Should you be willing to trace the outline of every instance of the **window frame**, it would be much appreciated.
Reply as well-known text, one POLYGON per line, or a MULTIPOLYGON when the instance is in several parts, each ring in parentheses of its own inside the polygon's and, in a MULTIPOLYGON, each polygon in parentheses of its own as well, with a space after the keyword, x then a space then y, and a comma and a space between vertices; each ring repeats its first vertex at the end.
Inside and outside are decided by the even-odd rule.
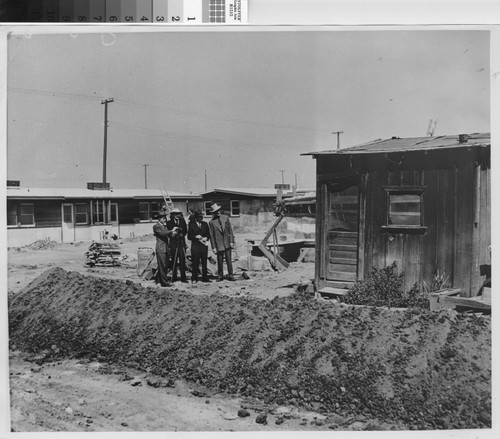
POLYGON ((241 213, 240 208, 240 200, 230 200, 230 216, 233 217, 240 217, 241 213), (233 211, 234 207, 233 208, 233 203, 237 203, 238 204, 237 208, 238 212, 236 215, 233 211))
POLYGON ((35 212, 34 203, 19 203, 18 216, 17 214, 18 226, 21 227, 34 227, 36 226, 35 217, 35 212), (32 213, 28 214, 22 212, 23 206, 30 206, 32 210, 32 213), (23 223, 23 219, 21 218, 24 216, 31 216, 31 222, 29 223, 23 223))
POLYGON ((151 209, 150 202, 148 201, 139 201, 139 221, 142 222, 151 222, 151 209), (141 214, 145 210, 141 210, 141 205, 146 205, 147 207, 147 219, 144 219, 141 214))
POLYGON ((384 186, 383 188, 385 192, 386 204, 385 224, 381 228, 383 232, 394 233, 424 233, 427 229, 424 222, 424 193, 427 187, 428 186, 384 186), (420 197, 419 208, 420 206, 419 224, 412 224, 408 225, 402 224, 390 224, 391 195, 417 195, 420 197))
POLYGON ((210 217, 212 216, 210 211, 213 203, 212 201, 204 201, 203 204, 204 207, 203 208, 204 216, 206 217, 210 217))
POLYGON ((89 225, 89 204, 87 203, 74 203, 74 224, 77 225, 89 225), (80 206, 85 206, 85 212, 86 221, 84 222, 78 221, 78 217, 79 215, 83 215, 83 212, 78 212, 78 207, 80 206))
POLYGON ((19 218, 18 220, 19 214, 18 210, 19 208, 19 203, 15 202, 9 202, 8 200, 7 207, 7 217, 6 219, 7 223, 7 227, 10 228, 19 227, 19 218), (11 224, 9 224, 9 217, 15 217, 15 222, 11 224), (9 211, 9 207, 11 207, 14 215, 10 215, 9 211))
POLYGON ((107 221, 108 213, 108 203, 103 199, 96 199, 91 201, 92 205, 92 225, 104 225, 110 223, 107 221), (97 215, 102 216, 102 221, 100 221, 97 215), (102 206, 102 210, 98 209, 102 206))

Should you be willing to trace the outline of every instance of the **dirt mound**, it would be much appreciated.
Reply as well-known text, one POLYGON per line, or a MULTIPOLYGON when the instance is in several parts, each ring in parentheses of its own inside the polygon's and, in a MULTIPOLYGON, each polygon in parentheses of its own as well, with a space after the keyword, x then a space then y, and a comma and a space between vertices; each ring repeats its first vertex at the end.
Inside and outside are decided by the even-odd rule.
POLYGON ((221 295, 199 296, 168 289, 144 288, 133 283, 93 278, 56 268, 48 271, 10 300, 9 311, 11 348, 44 353, 47 360, 62 356, 85 357, 137 368, 166 377, 181 377, 223 391, 261 398, 267 403, 300 405, 322 412, 335 412, 345 416, 362 414, 384 421, 400 422, 408 428, 482 428, 491 426, 491 341, 490 318, 445 311, 435 313, 419 310, 393 310, 371 307, 357 307, 307 300, 298 296, 268 300, 229 297, 221 295))

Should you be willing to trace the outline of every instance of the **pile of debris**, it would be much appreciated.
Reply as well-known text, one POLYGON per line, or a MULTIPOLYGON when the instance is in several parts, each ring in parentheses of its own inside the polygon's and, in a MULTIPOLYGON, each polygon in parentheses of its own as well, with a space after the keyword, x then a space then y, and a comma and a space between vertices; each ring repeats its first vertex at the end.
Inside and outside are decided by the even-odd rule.
POLYGON ((120 259, 121 253, 120 246, 114 242, 107 242, 94 242, 89 246, 88 251, 84 254, 87 258, 85 265, 86 267, 103 266, 103 267, 118 266, 120 265, 120 259))

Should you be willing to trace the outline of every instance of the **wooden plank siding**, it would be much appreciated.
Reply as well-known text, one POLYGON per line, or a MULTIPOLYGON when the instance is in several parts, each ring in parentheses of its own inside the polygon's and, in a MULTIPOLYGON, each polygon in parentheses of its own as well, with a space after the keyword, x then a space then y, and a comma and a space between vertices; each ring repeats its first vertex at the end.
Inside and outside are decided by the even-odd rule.
POLYGON ((315 282, 320 290, 325 284, 325 266, 324 257, 326 249, 326 235, 327 231, 326 224, 326 218, 328 206, 327 188, 327 184, 323 183, 318 180, 317 185, 317 200, 318 200, 316 208, 316 240, 318 248, 315 254, 315 264, 316 268, 315 273, 315 282))
MULTIPOLYGON (((437 212, 436 263, 434 268, 441 275, 449 276, 449 280, 453 282, 454 264, 454 256, 455 216, 455 167, 440 170, 438 176, 437 205, 437 212)), ((431 279, 430 273, 424 272, 423 275, 424 279, 431 279)))
POLYGON ((456 188, 455 202, 456 204, 456 223, 455 242, 453 282, 453 286, 457 288, 461 288, 464 296, 471 297, 471 279, 473 223, 473 204, 474 176, 473 163, 469 162, 457 167, 455 174, 456 188))
POLYGON ((371 250, 371 263, 369 263, 367 267, 369 271, 372 267, 378 268, 382 268, 386 266, 386 234, 381 232, 381 228, 386 224, 387 210, 386 211, 387 195, 383 187, 386 184, 387 176, 385 171, 375 171, 372 175, 370 199, 372 199, 370 225, 372 229, 371 250))
POLYGON ((438 175, 439 171, 435 169, 427 170, 423 170, 422 182, 426 189, 423 194, 423 225, 427 228, 422 238, 422 243, 420 251, 420 258, 421 262, 420 271, 420 282, 425 281, 429 286, 438 267, 437 266, 436 245, 438 238, 438 232, 437 228, 439 199, 438 184, 439 179, 438 175))
POLYGON ((474 195, 479 198, 474 200, 475 210, 474 214, 473 235, 473 262, 471 276, 471 296, 477 295, 486 279, 480 272, 480 265, 491 265, 490 249, 491 243, 491 205, 490 182, 490 169, 482 169, 478 166, 475 171, 478 175, 476 181, 479 187, 475 187, 474 195))
POLYGON ((423 281, 430 285, 438 271, 440 275, 448 276, 453 288, 461 288, 463 296, 476 296, 485 280, 485 276, 480 274, 481 265, 491 264, 491 201, 489 147, 481 148, 466 146, 464 148, 449 150, 415 151, 403 154, 399 152, 373 155, 337 155, 318 157, 318 191, 317 206, 318 212, 317 233, 319 248, 317 255, 317 270, 324 279, 336 271, 346 273, 352 258, 347 249, 336 248, 334 271, 327 273, 327 264, 333 256, 328 249, 328 211, 331 201, 328 197, 328 185, 345 177, 348 172, 360 176, 359 197, 360 216, 358 234, 358 269, 356 279, 366 278, 372 267, 381 269, 395 261, 399 270, 405 271, 405 288, 409 289, 416 281, 421 286, 423 281), (390 226, 387 221, 390 193, 399 189, 403 192, 421 189, 421 227, 390 226))

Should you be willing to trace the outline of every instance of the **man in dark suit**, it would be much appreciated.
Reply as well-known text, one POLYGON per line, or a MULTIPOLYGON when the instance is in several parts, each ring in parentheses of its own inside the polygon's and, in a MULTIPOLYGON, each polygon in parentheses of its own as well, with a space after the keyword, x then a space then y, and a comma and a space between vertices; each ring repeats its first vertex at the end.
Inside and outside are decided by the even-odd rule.
POLYGON ((164 287, 172 285, 168 281, 167 273, 168 271, 169 238, 172 236, 173 232, 168 230, 166 225, 167 221, 166 219, 167 215, 166 211, 161 211, 159 215, 159 220, 153 227, 153 232, 156 239, 156 245, 155 249, 157 261, 158 269, 156 276, 156 283, 158 283, 164 287))
POLYGON ((207 223, 203 221, 203 215, 201 210, 196 210, 193 214, 189 223, 187 236, 191 243, 192 273, 192 282, 197 282, 198 280, 199 267, 200 261, 202 266, 202 282, 211 282, 208 278, 207 262, 208 256, 208 247, 210 244, 210 236, 209 227, 207 223))
POLYGON ((209 223, 210 239, 213 251, 217 256, 218 277, 217 281, 223 281, 223 264, 225 258, 228 270, 228 280, 234 281, 231 254, 231 250, 234 246, 235 241, 234 236, 230 222, 229 217, 220 213, 221 206, 216 203, 211 206, 211 211, 213 216, 209 223))
POLYGON ((170 240, 170 251, 173 258, 171 262, 172 266, 172 282, 177 281, 177 268, 180 268, 180 278, 181 282, 185 283, 187 282, 186 275, 186 264, 185 247, 186 249, 185 237, 187 233, 187 224, 183 217, 181 212, 178 208, 174 208, 170 214, 170 219, 166 224, 168 230, 175 231, 175 235, 172 236, 170 240))

